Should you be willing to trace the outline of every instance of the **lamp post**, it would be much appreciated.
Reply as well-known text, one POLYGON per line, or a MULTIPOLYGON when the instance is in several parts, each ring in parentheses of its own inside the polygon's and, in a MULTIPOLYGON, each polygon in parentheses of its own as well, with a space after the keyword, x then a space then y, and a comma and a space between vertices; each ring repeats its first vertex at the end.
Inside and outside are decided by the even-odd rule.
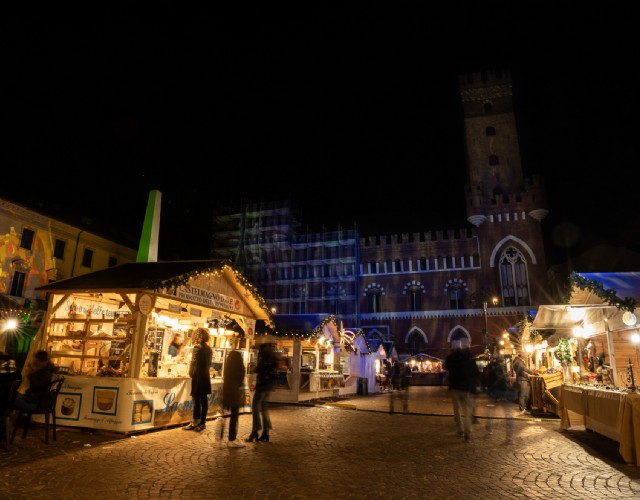
POLYGON ((488 305, 487 300, 484 300, 482 304, 483 308, 484 319, 483 342, 484 349, 485 351, 485 355, 487 354, 488 348, 488 326, 487 311, 487 307, 488 305))
MULTIPOLYGON (((488 302, 485 298, 482 303, 484 318, 483 343, 485 356, 490 357, 488 338, 488 317, 487 310, 488 306, 488 302)), ((497 306, 498 300, 496 297, 492 297, 491 299, 493 306, 497 306)))

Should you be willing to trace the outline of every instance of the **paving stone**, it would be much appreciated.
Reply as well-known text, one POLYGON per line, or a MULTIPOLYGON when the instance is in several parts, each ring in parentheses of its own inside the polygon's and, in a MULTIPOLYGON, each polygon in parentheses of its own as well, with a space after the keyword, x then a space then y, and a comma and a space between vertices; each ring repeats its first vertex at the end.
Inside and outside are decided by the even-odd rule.
MULTIPOLYGON (((560 432, 558 418, 514 418, 513 444, 503 444, 507 433, 506 419, 492 414, 493 434, 487 436, 483 423, 489 416, 488 399, 480 394, 477 409, 480 425, 474 425, 469 443, 458 437, 445 387, 411 387, 406 412, 389 413, 389 400, 399 395, 381 394, 321 401, 298 405, 271 404, 273 427, 270 443, 250 443, 239 449, 222 448, 213 429, 196 434, 182 432, 179 427, 130 436, 59 427, 57 441, 44 444, 42 430, 33 428, 25 441, 18 435, 10 451, 0 451, 0 497, 4 499, 240 499, 433 499, 606 498, 640 498, 640 468, 625 464, 617 453, 617 443, 579 427, 560 432)), ((240 416, 239 440, 250 434, 251 415, 240 416)), ((506 415, 516 405, 505 403, 506 415)))

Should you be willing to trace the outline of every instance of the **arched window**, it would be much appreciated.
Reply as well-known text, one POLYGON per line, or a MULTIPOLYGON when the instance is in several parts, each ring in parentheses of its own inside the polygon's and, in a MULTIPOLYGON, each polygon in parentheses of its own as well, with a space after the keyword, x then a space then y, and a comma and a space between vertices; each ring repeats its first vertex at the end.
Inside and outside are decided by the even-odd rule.
POLYGON ((493 166, 497 165, 499 164, 499 160, 497 155, 490 155, 489 158, 489 164, 493 166))
POLYGON ((422 310, 422 292, 421 287, 416 285, 412 285, 407 290, 407 294, 409 301, 409 311, 418 311, 422 310))
POLYGON ((419 331, 414 331, 409 334, 407 341, 407 349, 410 354, 414 355, 422 353, 425 351, 425 346, 426 344, 423 336, 419 331))
POLYGON ((469 338, 465 332, 462 329, 458 328, 451 334, 450 339, 451 345, 453 346, 456 341, 464 340, 468 342, 469 338))
POLYGON ((463 301, 464 295, 462 286, 455 285, 449 288, 449 292, 450 308, 455 310, 464 309, 464 305, 463 301))
POLYGON ((368 291, 367 295, 368 299, 368 307, 370 313, 376 313, 381 312, 381 290, 378 288, 373 288, 368 291))
POLYGON ((496 131, 494 127, 490 126, 487 126, 486 129, 486 136, 494 136, 496 135, 496 131))
POLYGON ((490 103, 485 103, 484 106, 484 113, 487 114, 492 112, 492 104, 490 103))
POLYGON ((503 303, 506 306, 526 306, 530 305, 530 298, 528 288, 528 274, 526 261, 522 253, 513 247, 508 247, 502 255, 499 262, 500 273, 503 303))

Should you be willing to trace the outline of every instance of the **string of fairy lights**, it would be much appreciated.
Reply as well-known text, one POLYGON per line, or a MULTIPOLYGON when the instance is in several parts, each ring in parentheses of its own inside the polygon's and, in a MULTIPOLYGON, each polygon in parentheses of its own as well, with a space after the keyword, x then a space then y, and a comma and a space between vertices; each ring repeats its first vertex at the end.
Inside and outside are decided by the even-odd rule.
POLYGON ((572 286, 575 286, 582 290, 588 290, 593 293, 609 305, 614 306, 620 310, 632 312, 636 309, 636 300, 628 297, 621 299, 617 294, 615 290, 605 288, 600 282, 586 278, 573 271, 569 277, 567 288, 565 290, 565 302, 568 302, 571 295, 572 286))
POLYGON ((157 291, 167 289, 176 289, 187 284, 192 279, 196 279, 202 277, 219 277, 226 272, 232 273, 236 281, 246 290, 247 296, 251 296, 254 300, 267 316, 267 322, 273 326, 273 318, 272 313, 265 300, 261 295, 256 287, 247 280, 238 270, 233 267, 229 261, 214 262, 204 261, 201 268, 197 266, 193 269, 182 274, 165 279, 154 281, 149 281, 143 284, 149 289, 157 291))
MULTIPOLYGON (((308 342, 318 339, 322 334, 324 327, 330 323, 334 325, 337 331, 341 332, 336 316, 332 314, 325 318, 315 327, 311 331, 297 332, 282 330, 278 330, 276 326, 259 331, 256 331, 256 337, 265 336, 269 336, 278 338, 308 342)), ((362 329, 359 329, 354 332, 354 338, 348 340, 346 336, 341 336, 342 344, 347 350, 356 352, 355 339, 360 335, 364 341, 370 354, 373 350, 362 329)), ((360 353, 363 355, 368 353, 360 353)))

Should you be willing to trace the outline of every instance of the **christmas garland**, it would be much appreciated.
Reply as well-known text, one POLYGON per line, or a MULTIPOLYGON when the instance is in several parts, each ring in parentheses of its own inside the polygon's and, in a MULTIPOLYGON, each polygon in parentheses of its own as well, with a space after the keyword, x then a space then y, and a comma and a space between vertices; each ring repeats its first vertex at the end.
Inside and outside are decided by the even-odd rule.
POLYGON ((569 339, 565 338, 558 338, 558 344, 555 350, 554 354, 557 360, 561 362, 564 367, 569 363, 571 363, 573 359, 569 342, 569 339))
POLYGON ((636 300, 632 298, 626 297, 622 299, 618 297, 616 291, 612 289, 605 289, 601 283, 597 281, 585 278, 574 271, 572 271, 569 277, 568 284, 565 293, 565 301, 568 302, 570 297, 573 285, 582 290, 589 290, 605 302, 610 305, 614 306, 620 310, 633 312, 636 306, 636 300))

